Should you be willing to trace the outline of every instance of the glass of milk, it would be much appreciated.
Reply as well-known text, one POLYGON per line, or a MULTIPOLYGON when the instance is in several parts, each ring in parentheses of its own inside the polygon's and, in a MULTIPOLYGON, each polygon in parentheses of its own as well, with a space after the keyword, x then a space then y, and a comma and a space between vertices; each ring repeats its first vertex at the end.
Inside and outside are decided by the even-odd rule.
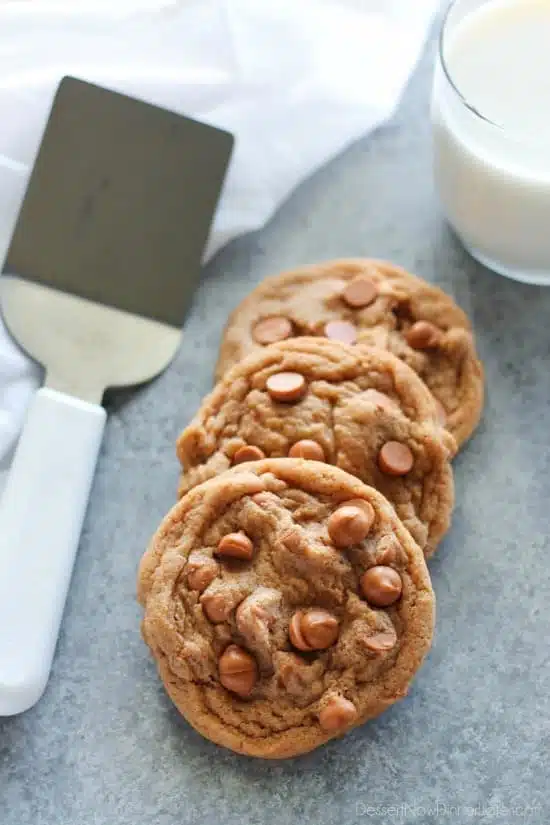
POLYGON ((442 31, 432 102, 435 178, 446 215, 465 246, 474 257, 494 271, 524 282, 550 285, 550 0, 455 0, 449 10, 442 31))

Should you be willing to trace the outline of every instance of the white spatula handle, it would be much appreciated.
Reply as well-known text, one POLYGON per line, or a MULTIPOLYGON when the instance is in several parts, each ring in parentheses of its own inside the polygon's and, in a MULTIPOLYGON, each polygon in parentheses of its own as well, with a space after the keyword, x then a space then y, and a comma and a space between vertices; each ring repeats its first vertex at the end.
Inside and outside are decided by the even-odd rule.
POLYGON ((39 700, 47 684, 105 423, 106 414, 103 408, 48 389, 40 389, 32 401, 0 506, 0 715, 12 715, 25 711, 39 700))

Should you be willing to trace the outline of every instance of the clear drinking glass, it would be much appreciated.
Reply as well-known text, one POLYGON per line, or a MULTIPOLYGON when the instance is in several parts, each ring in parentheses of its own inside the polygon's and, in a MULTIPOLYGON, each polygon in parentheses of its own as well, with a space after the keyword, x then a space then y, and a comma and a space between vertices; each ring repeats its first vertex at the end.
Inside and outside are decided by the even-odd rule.
MULTIPOLYGON (((529 128, 506 129, 491 120, 465 97, 455 81, 447 46, 466 16, 491 3, 498 6, 498 0, 455 0, 449 8, 442 30, 433 86, 432 113, 435 181, 446 217, 472 256, 494 271, 517 280, 537 284, 550 284, 550 140, 545 140, 529 128)), ((525 87, 525 96, 529 95, 530 89, 525 87)), ((497 88, 496 94, 506 93, 497 88)))

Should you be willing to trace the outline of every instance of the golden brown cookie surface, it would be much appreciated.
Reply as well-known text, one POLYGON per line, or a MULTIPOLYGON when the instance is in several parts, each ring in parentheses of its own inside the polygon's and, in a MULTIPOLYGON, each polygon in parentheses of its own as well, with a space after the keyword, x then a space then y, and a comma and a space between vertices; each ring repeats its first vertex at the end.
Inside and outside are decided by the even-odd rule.
POLYGON ((139 599, 145 610, 143 634, 155 657, 167 691, 182 714, 204 736, 239 753, 268 758, 284 758, 306 752, 378 714, 404 695, 431 644, 434 616, 434 598, 422 553, 381 494, 331 465, 293 459, 267 459, 229 471, 192 490, 168 513, 140 564, 139 599), (243 546, 253 549, 249 556, 239 554, 243 546))
POLYGON ((224 333, 216 373, 218 378, 247 355, 271 343, 303 335, 323 336, 351 344, 358 342, 385 348, 405 361, 423 379, 442 406, 448 428, 460 445, 470 436, 479 421, 483 404, 483 374, 481 364, 477 357, 470 324, 465 314, 445 292, 391 263, 366 259, 348 259, 301 268, 265 279, 232 313, 224 333))
POLYGON ((440 425, 433 397, 415 373, 390 352, 343 344, 328 339, 299 337, 260 350, 230 370, 202 405, 195 418, 178 439, 177 452, 183 467, 180 489, 181 495, 198 484, 240 462, 242 452, 270 457, 299 457, 321 460, 346 470, 382 492, 428 557, 448 528, 454 499, 454 491, 450 460, 456 447, 453 437, 440 425))

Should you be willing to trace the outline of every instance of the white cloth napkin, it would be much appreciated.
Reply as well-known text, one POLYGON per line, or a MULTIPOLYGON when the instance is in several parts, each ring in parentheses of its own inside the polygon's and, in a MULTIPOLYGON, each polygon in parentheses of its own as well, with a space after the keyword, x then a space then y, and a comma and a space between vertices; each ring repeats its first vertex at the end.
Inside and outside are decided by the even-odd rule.
MULTIPOLYGON (((263 225, 296 184, 355 140, 391 116, 420 53, 439 0, 183 0, 172 2, 137 0, 69 0, 53 3, 34 0, 0 5, 0 258, 4 257, 27 178, 56 85, 64 74, 71 74, 116 89, 229 129, 237 135, 236 147, 207 252, 207 257, 235 236, 263 225)), ((11 342, 0 320, 0 473, 7 468, 30 395, 39 382, 39 371, 11 342)))

